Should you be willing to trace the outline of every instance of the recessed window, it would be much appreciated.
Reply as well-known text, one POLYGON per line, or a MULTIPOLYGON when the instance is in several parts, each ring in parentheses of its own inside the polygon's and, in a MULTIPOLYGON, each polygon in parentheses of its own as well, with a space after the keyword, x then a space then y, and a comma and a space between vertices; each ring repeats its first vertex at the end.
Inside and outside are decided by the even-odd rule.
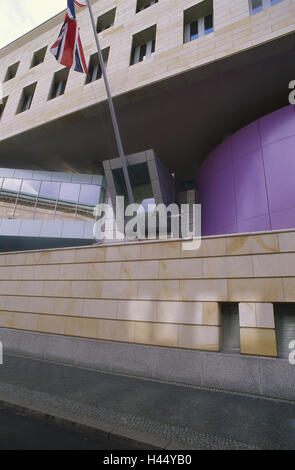
POLYGON ((152 57, 155 51, 156 37, 156 25, 151 27, 134 35, 133 38, 131 56, 130 65, 133 65, 148 59, 152 57))
MULTIPOLYGON (((134 199, 135 203, 142 204, 146 210, 148 204, 154 204, 155 202, 151 181, 148 165, 146 162, 130 165, 129 164, 128 170, 133 191, 134 199)), ((128 198, 126 187, 124 180, 123 172, 122 168, 117 168, 112 170, 113 177, 115 185, 116 194, 124 196, 128 198)))
POLYGON ((184 43, 189 42, 193 40, 203 36, 211 33, 214 31, 213 8, 213 0, 206 0, 184 11, 184 43))
MULTIPOLYGON (((92 55, 91 54, 88 69, 88 74, 86 80, 86 84, 93 82, 101 78, 102 76, 102 72, 101 67, 99 61, 98 53, 96 53, 92 55)), ((105 48, 102 52, 103 57, 105 66, 107 66, 108 59, 109 55, 109 48, 105 48)))
POLYGON ((6 106, 8 100, 8 96, 4 97, 1 101, 0 99, 0 119, 1 119, 4 112, 4 110, 6 106))
POLYGON ((284 0, 249 0, 250 8, 250 13, 253 14, 257 13, 266 9, 284 0))
POLYGON ((159 0, 137 0, 137 6, 136 13, 137 13, 159 2, 157 1, 159 0))
POLYGON ((263 10, 263 0, 250 0, 250 9, 251 13, 256 13, 263 10))
POLYGON ((275 331, 277 344, 278 356, 282 358, 287 358, 291 351, 290 347, 290 343, 295 340, 295 303, 282 303, 280 304, 274 304, 275 331))
POLYGON ((238 303, 222 303, 221 306, 221 351, 229 353, 240 353, 240 332, 239 311, 239 307, 238 303))
POLYGON ((115 20, 116 8, 115 8, 98 17, 97 24, 97 33, 99 33, 105 30, 111 28, 109 27, 113 26, 115 20))
POLYGON ((21 113, 30 109, 34 95, 37 83, 37 82, 34 83, 28 86, 23 89, 20 101, 18 106, 17 113, 17 114, 21 113))
POLYGON ((47 49, 47 46, 39 50, 34 53, 31 65, 31 69, 32 68, 44 62, 45 57, 47 49))
POLYGON ((69 72, 69 68, 65 68, 55 73, 53 79, 48 99, 49 100, 56 98, 64 94, 68 78, 69 72))
POLYGON ((14 64, 9 66, 6 73, 4 80, 4 82, 8 81, 12 79, 16 76, 17 72, 20 63, 18 60, 18 62, 14 64))

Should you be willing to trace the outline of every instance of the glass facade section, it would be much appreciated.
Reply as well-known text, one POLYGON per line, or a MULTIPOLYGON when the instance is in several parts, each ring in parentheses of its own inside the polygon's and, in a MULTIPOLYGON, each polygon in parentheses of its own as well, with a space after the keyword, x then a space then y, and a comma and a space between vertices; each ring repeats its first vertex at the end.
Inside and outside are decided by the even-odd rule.
MULTIPOLYGON (((103 196, 102 186, 98 184, 83 184, 70 182, 54 181, 48 181, 43 177, 39 179, 4 177, 0 177, 0 218, 5 219, 57 220, 73 221, 77 220, 88 221, 94 220, 93 210, 103 196)), ((52 179, 52 173, 48 172, 48 179, 52 179)), ((3 169, 3 174, 7 174, 10 170, 3 169)), ((89 176, 91 181, 92 176, 89 176)))

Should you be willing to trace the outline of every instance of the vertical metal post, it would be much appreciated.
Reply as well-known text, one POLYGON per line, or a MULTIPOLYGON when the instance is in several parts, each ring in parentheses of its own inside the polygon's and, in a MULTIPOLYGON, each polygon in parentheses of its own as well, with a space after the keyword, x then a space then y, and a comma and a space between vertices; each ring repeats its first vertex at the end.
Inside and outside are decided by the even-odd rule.
POLYGON ((96 26, 90 0, 86 0, 90 15, 93 31, 97 47, 99 59, 100 64, 107 94, 111 117, 112 121, 117 144, 118 150, 122 165, 123 173, 126 185, 129 201, 130 204, 134 203, 134 198, 127 167, 127 163, 123 148, 122 142, 119 129, 116 115, 114 107, 111 93, 109 85, 102 53, 96 29, 96 26))

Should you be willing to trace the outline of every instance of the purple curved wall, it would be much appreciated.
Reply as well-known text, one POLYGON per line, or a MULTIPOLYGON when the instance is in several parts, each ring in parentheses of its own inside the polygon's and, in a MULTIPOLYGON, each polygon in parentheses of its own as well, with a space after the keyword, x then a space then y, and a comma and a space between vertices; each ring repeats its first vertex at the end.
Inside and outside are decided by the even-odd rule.
POLYGON ((202 235, 208 235, 250 232, 295 228, 295 107, 287 106, 250 124, 227 139, 214 150, 209 155, 199 170, 197 177, 197 188, 199 192, 199 201, 202 205, 202 235))

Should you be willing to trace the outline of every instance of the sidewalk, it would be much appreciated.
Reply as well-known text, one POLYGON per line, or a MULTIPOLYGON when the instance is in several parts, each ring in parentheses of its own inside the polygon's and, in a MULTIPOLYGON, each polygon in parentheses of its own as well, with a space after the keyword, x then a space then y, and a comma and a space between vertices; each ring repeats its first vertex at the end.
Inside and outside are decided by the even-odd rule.
POLYGON ((6 355, 0 369, 0 401, 25 408, 28 413, 44 416, 48 419, 71 426, 100 437, 130 444, 131 448, 190 449, 295 449, 295 403, 190 387, 126 376, 112 374, 13 355, 6 355))

